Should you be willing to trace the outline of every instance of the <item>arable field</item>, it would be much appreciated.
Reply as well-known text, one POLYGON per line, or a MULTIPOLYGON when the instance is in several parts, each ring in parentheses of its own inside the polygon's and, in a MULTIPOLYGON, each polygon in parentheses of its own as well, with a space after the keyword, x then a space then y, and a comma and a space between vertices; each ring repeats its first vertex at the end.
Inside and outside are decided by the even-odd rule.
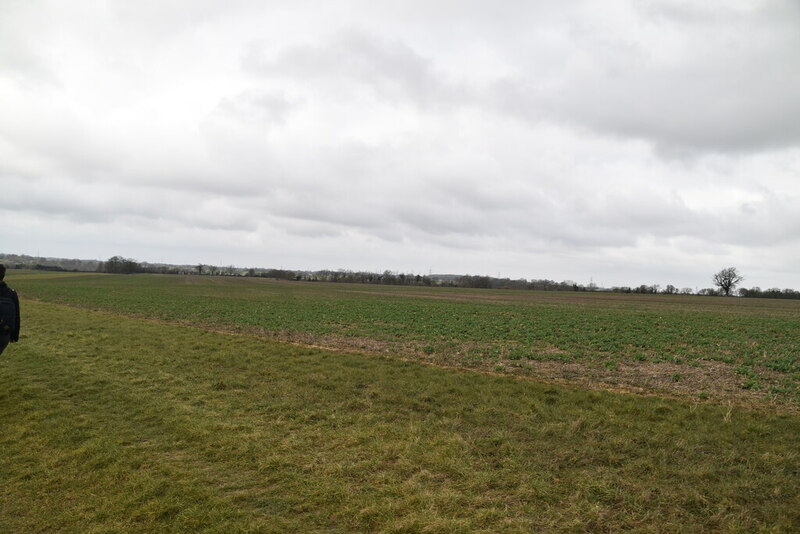
POLYGON ((800 527, 800 419, 796 412, 799 306, 791 302, 454 290, 280 283, 267 280, 201 277, 22 274, 9 271, 8 282, 21 292, 24 336, 0 357, 0 532, 796 532, 800 527), (658 380, 645 381, 667 365, 674 383, 702 383, 692 369, 723 373, 731 382, 717 390, 670 389, 658 380), (632 375, 614 387, 612 372, 632 375), (642 395, 602 390, 641 388, 642 395))
POLYGON ((326 348, 388 354, 450 367, 470 368, 580 384, 585 387, 650 392, 743 404, 800 406, 800 301, 687 296, 629 295, 598 293, 506 291, 284 282, 253 278, 183 276, 67 275, 32 273, 16 277, 15 284, 25 297, 133 316, 186 324, 207 329, 243 333, 326 348))

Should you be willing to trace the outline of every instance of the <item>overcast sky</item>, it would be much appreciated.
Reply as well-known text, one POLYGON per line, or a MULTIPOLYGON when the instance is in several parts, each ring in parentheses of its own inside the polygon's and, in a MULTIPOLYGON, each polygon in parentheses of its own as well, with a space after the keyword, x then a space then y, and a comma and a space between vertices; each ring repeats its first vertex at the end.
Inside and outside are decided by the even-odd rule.
POLYGON ((745 286, 800 288, 800 3, 794 0, 576 1, 222 1, 64 1, 0 0, 0 252, 94 259, 120 254, 140 261, 265 267, 480 274, 624 285, 653 284, 709 288, 713 272, 734 265, 746 276, 745 286))

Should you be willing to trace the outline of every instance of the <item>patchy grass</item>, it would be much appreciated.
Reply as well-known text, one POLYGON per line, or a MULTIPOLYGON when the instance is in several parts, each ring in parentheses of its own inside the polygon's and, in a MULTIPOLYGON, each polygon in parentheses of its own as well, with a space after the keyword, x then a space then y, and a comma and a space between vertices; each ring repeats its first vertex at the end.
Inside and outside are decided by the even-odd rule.
POLYGON ((48 273, 45 277, 19 277, 13 281, 25 297, 222 330, 251 333, 271 338, 337 349, 392 354, 448 366, 470 368, 576 382, 592 387, 609 387, 695 397, 702 390, 716 401, 799 406, 800 400, 800 301, 593 293, 504 291, 279 282, 255 278, 135 275, 98 276, 48 273))
POLYGON ((248 335, 236 335, 30 301, 26 303, 24 338, 0 357, 0 532, 553 532, 616 531, 661 532, 796 532, 800 526, 798 483, 800 418, 753 412, 733 407, 567 388, 466 371, 455 371, 394 359, 280 344, 248 335))

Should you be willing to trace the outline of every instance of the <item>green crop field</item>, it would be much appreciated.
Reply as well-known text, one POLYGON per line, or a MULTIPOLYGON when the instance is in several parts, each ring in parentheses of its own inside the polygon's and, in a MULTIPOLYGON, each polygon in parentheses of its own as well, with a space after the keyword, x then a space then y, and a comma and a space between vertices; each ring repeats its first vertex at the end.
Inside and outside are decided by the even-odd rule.
POLYGON ((246 333, 329 348, 391 354, 447 366, 464 367, 580 383, 584 385, 749 403, 795 405, 800 401, 800 301, 686 296, 627 295, 599 293, 500 291, 282 282, 252 278, 183 276, 67 275, 33 273, 16 277, 16 286, 30 298, 226 331, 246 333))
POLYGON ((19 290, 23 305, 23 337, 0 357, 0 532, 37 532, 797 532, 800 528, 800 418, 797 414, 800 345, 800 303, 788 301, 332 285, 215 277, 73 275, 8 271, 8 283, 19 290))

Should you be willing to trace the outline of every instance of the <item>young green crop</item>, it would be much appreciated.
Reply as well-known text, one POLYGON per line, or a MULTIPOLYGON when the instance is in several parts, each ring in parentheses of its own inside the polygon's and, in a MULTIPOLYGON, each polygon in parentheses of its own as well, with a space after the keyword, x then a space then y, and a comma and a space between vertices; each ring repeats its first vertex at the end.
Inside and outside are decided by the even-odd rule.
POLYGON ((470 290, 279 282, 253 278, 139 275, 96 276, 71 275, 58 277, 20 277, 16 284, 24 297, 232 331, 244 331, 319 344, 353 348, 362 347, 409 356, 424 354, 428 359, 449 365, 523 368, 525 362, 557 361, 578 363, 582 365, 659 362, 681 365, 712 362, 727 364, 742 377, 742 385, 788 399, 800 400, 800 301, 616 294, 470 290))

